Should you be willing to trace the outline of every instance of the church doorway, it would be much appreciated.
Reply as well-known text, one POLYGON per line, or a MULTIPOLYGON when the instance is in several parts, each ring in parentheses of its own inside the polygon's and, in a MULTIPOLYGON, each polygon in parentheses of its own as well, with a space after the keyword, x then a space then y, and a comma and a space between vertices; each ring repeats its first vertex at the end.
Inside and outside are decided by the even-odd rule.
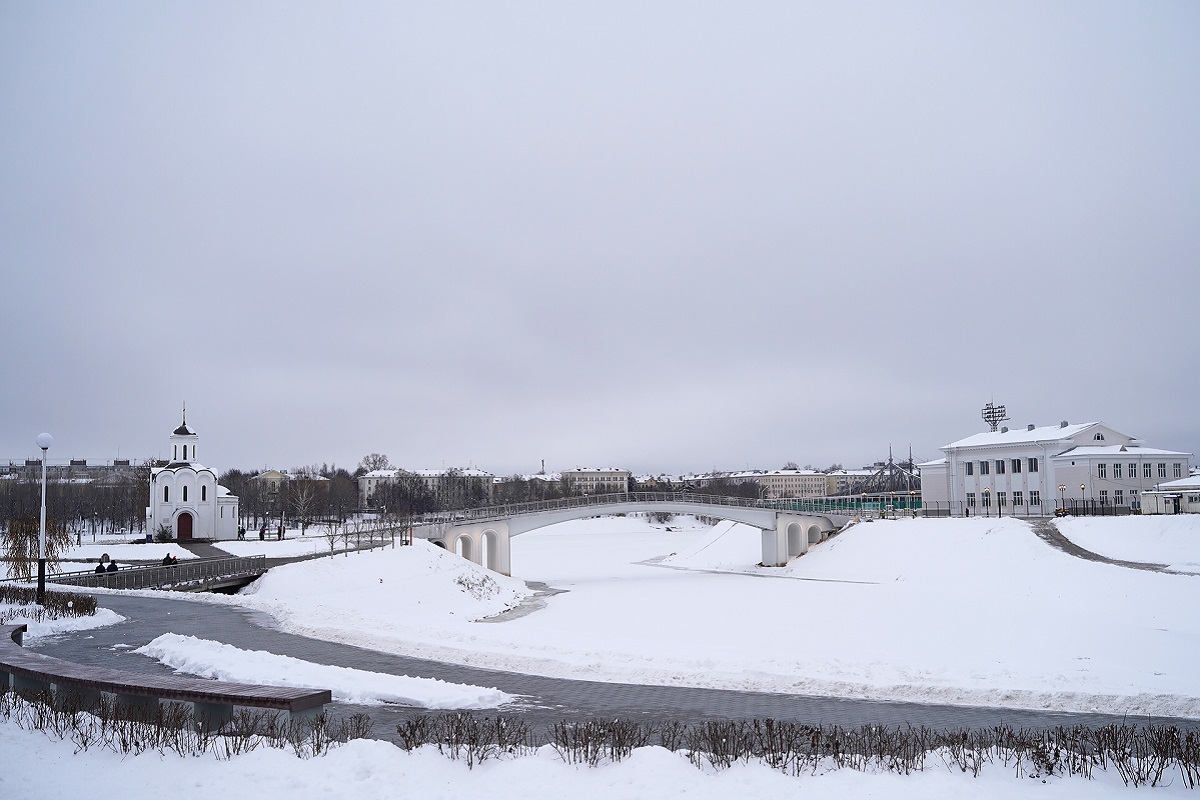
POLYGON ((193 518, 190 513, 186 512, 180 514, 177 520, 177 538, 180 540, 190 540, 193 535, 193 518))

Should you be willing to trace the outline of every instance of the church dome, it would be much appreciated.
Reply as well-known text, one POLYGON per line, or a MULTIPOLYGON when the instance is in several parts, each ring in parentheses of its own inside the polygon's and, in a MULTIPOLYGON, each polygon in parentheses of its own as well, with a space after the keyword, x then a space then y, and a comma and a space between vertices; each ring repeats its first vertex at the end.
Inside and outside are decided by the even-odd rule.
POLYGON ((193 436, 197 435, 194 430, 192 430, 185 422, 174 430, 172 435, 187 436, 193 436))

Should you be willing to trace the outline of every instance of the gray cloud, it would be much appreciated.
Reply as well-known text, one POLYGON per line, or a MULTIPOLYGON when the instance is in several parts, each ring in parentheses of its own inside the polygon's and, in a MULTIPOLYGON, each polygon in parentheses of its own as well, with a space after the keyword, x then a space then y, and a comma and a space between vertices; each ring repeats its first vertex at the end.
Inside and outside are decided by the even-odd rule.
POLYGON ((641 471, 873 461, 890 445, 924 456, 979 427, 978 408, 989 399, 1007 403, 1017 423, 1101 419, 1161 446, 1200 452, 1190 413, 1197 386, 1194 303, 1189 291, 1200 246, 1200 105, 1195 88, 1200 13, 1192 4, 751 4, 487 5, 124 3, 98 7, 7 4, 0 16, 0 253, 4 391, 0 393, 0 459, 34 456, 34 435, 51 429, 58 457, 144 457, 159 452, 185 398, 214 465, 352 464, 374 449, 409 467, 471 463, 498 472, 616 462, 641 471))

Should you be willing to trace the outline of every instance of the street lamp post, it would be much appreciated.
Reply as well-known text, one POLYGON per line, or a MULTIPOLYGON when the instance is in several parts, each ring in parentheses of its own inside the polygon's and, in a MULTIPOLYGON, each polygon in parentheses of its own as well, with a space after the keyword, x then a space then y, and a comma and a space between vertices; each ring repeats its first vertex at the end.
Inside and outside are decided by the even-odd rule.
POLYGON ((47 452, 53 441, 53 437, 47 433, 41 433, 36 438, 36 444, 42 450, 41 467, 41 498, 38 542, 39 546, 38 579, 36 597, 36 602, 40 605, 44 605, 45 589, 46 543, 46 490, 47 452))
POLYGON ((1084 512, 1086 515, 1086 498, 1085 494, 1086 488, 1086 484, 1080 483, 1081 497, 1081 503, 1084 507, 1084 512))
POLYGON ((985 510, 985 516, 990 517, 990 488, 985 488, 982 490, 985 510))
POLYGON ((1060 494, 1060 507, 1063 513, 1065 513, 1065 493, 1066 485, 1061 483, 1058 487, 1060 494))

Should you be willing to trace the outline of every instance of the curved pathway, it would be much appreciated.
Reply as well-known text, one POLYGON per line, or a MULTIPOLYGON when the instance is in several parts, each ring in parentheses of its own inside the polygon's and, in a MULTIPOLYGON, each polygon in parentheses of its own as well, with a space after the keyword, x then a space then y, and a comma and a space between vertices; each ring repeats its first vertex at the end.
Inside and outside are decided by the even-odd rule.
MULTIPOLYGON (((100 598, 101 604, 126 617, 128 621, 109 627, 26 642, 46 654, 78 662, 155 674, 171 674, 172 669, 130 651, 167 632, 220 641, 243 649, 268 651, 309 661, 383 673, 431 677, 453 682, 495 687, 523 698, 499 713, 521 713, 535 733, 545 731, 556 721, 595 717, 640 719, 655 722, 674 720, 694 723, 717 719, 771 718, 812 724, 863 725, 922 725, 938 729, 991 727, 1003 722, 1016 727, 1046 727, 1081 724, 1095 726, 1126 721, 1120 716, 859 700, 678 687, 637 685, 560 679, 468 667, 389 654, 285 633, 275 628, 270 618, 259 612, 168 597, 154 598, 107 594, 100 598)), ((398 706, 366 707, 335 703, 330 709, 334 717, 365 711, 374 722, 373 737, 395 741, 397 723, 419 711, 398 706)), ((1198 729, 1200 721, 1156 719, 1198 729)))
POLYGON ((1171 569, 1168 565, 1152 563, 1128 561, 1111 558, 1084 548, 1073 542, 1061 533, 1052 519, 1031 520, 1032 528, 1037 536, 1050 545, 1069 555, 1087 560, 1128 568, 1177 575, 1197 575, 1198 573, 1171 569))

